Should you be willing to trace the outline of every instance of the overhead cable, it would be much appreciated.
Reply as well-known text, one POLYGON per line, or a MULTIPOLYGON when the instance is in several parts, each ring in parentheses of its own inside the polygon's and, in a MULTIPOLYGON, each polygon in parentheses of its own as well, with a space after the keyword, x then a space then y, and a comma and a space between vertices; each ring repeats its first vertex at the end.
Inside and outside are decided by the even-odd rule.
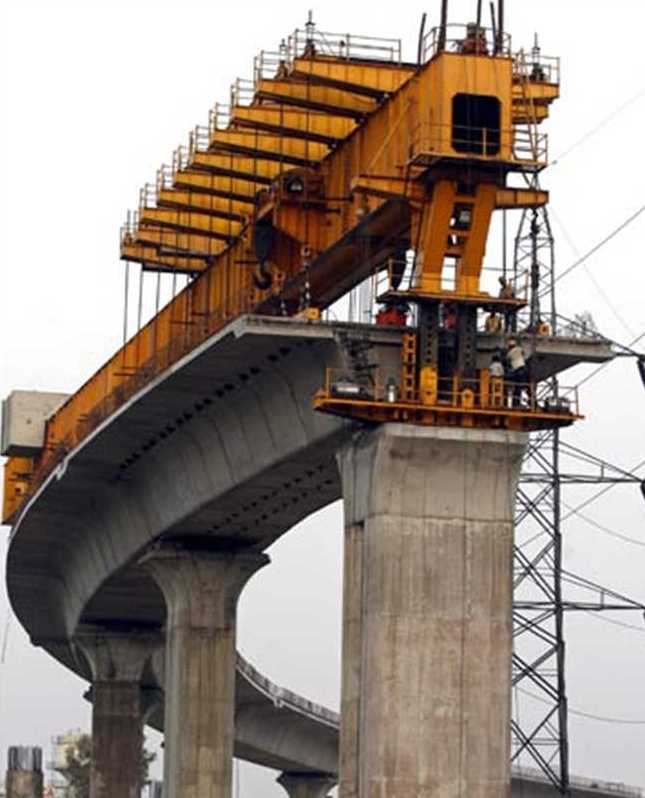
MULTIPOLYGON (((633 213, 599 242, 595 245, 584 255, 578 259, 561 273, 555 276, 554 280, 554 284, 558 282, 574 270, 586 262, 592 256, 608 243, 640 216, 645 210, 644 204, 633 213)), ((544 291, 539 296, 543 296, 549 291, 544 291)))
MULTIPOLYGON (((611 717, 599 715, 572 708, 569 705, 568 710, 569 714, 584 718, 617 725, 645 725, 645 719, 630 719, 611 717)), ((539 702, 551 704, 551 702, 522 688, 516 688, 523 694, 539 702)))
POLYGON ((620 113, 645 95, 645 88, 643 88, 629 99, 615 109, 571 145, 553 160, 550 164, 551 168, 559 163, 573 151, 602 129, 620 113))

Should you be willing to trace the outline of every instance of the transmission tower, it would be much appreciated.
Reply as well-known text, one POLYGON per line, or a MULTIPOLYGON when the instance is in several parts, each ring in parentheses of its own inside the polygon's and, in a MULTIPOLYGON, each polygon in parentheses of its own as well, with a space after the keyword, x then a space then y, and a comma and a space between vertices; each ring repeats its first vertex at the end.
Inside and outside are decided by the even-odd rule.
MULTIPOLYGON (((513 672, 512 762, 517 765, 530 760, 552 784, 557 795, 570 796, 568 720, 565 662, 564 616, 567 610, 601 611, 643 610, 641 604, 564 570, 562 553, 562 489, 565 484, 640 482, 635 476, 563 442, 558 429, 537 432, 531 435, 524 461, 517 494, 514 575, 513 635, 514 639, 513 672), (566 601, 563 596, 563 585, 592 595, 590 601, 566 601), (519 699, 524 693, 532 697, 528 713, 519 699), (575 466, 570 472, 563 467, 563 459, 575 466)), ((515 280, 527 276, 531 289, 531 301, 520 325, 536 334, 539 323, 549 323, 552 334, 589 335, 588 329, 579 330, 570 322, 563 331, 556 311, 554 242, 547 209, 523 211, 515 242, 514 255, 515 280)), ((559 396, 558 380, 554 376, 551 381, 552 396, 559 396)))

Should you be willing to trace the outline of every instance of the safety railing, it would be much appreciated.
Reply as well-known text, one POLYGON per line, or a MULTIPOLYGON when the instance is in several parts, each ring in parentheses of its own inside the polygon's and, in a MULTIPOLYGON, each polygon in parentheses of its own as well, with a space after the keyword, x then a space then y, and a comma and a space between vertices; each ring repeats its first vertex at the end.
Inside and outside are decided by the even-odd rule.
POLYGON ((146 208, 153 208, 157 206, 157 200, 158 194, 157 189, 157 185, 155 184, 146 183, 140 190, 139 195, 139 212, 146 208))
POLYGON ((202 153, 208 151, 211 139, 210 126, 197 125, 189 134, 188 153, 188 159, 191 160, 196 153, 202 153))
POLYGON ((136 236, 139 224, 140 213, 137 211, 127 210, 126 219, 120 230, 120 245, 122 246, 127 243, 131 243, 136 236))
MULTIPOLYGON (((487 370, 479 371, 480 376, 471 378, 457 377, 439 378, 433 406, 463 410, 496 410, 506 412, 536 413, 557 416, 570 417, 579 415, 579 400, 577 387, 554 389, 550 383, 537 383, 510 377, 492 377, 487 370)), ((392 404, 415 404, 419 402, 419 396, 405 397, 395 375, 386 376, 381 369, 375 368, 364 374, 357 374, 350 369, 328 368, 325 373, 325 382, 322 390, 324 398, 331 400, 346 400, 357 403, 366 402, 380 402, 392 404)))
POLYGON ((546 56, 542 55, 539 49, 534 48, 529 54, 522 49, 513 56, 513 74, 515 78, 537 83, 560 84, 560 57, 546 56))
POLYGON ((539 132, 534 125, 518 126, 511 129, 500 129, 476 126, 450 125, 427 122, 422 122, 412 131, 409 162, 412 164, 421 163, 428 159, 445 157, 496 161, 514 164, 524 167, 545 167, 548 163, 548 134, 539 132))
POLYGON ((173 178, 176 176, 177 172, 188 168, 190 164, 191 155, 189 146, 183 145, 178 146, 172 154, 171 169, 172 167, 173 178))
MULTIPOLYGON (((413 293, 421 291, 422 264, 416 263, 414 258, 404 260, 393 258, 389 258, 384 269, 377 270, 374 275, 374 301, 392 291, 413 293)), ((506 280, 506 298, 528 301, 530 285, 530 276, 527 269, 518 274, 509 274, 506 280)), ((442 274, 442 282, 441 291, 446 293, 446 303, 450 303, 452 299, 459 298, 451 295, 455 290, 457 266, 444 263, 442 274)), ((460 231, 451 227, 451 235, 458 236, 460 231)), ((491 299, 496 299, 500 297, 491 295, 491 299)))
POLYGON ((172 166, 168 164, 162 164, 160 168, 157 170, 156 177, 156 187, 158 192, 165 189, 169 189, 173 188, 174 180, 174 172, 172 166))
POLYGON ((292 63, 295 58, 310 55, 320 55, 342 60, 372 60, 400 64, 402 60, 402 45, 399 39, 366 36, 347 33, 337 33, 321 31, 312 26, 308 26, 304 29, 296 29, 288 38, 286 42, 286 63, 292 63))
POLYGON ((231 84, 230 91, 230 108, 241 105, 249 105, 253 100, 255 93, 255 83, 253 80, 238 78, 231 84))
POLYGON ((209 119, 208 128, 210 136, 211 138, 217 130, 225 130, 229 125, 231 117, 231 106, 227 104, 217 103, 209 110, 209 119))
MULTIPOLYGON (((63 415, 71 420, 68 426, 60 420, 55 428, 65 432, 57 438, 49 437, 42 457, 31 479, 26 497, 32 494, 63 458, 114 412, 148 384, 233 319, 252 311, 257 304, 257 292, 251 287, 243 287, 222 306, 214 310, 191 314, 192 296, 196 286, 192 282, 162 313, 170 314, 170 335, 163 336, 168 341, 162 346, 156 347, 156 341, 162 339, 159 316, 155 317, 121 350, 57 411, 54 422, 63 415), (152 340, 153 355, 143 362, 136 361, 137 340, 143 337, 152 340), (178 301, 185 309, 180 318, 171 318, 178 301), (112 388, 106 387, 117 378, 118 384, 112 388), (95 396, 101 397, 91 405, 89 399, 95 396)), ((126 226, 133 224, 130 213, 126 226)))
POLYGON ((450 23, 443 28, 439 26, 434 27, 427 32, 422 41, 422 60, 426 62, 442 51, 465 54, 510 56, 512 51, 511 35, 505 32, 499 37, 494 29, 472 24, 466 24, 450 23))
POLYGON ((561 337, 573 339, 586 340, 594 340, 600 342, 605 342, 608 340, 599 332, 593 319, 589 313, 581 313, 571 319, 558 314, 556 318, 556 334, 561 337))
POLYGON ((277 78, 286 75, 292 64, 292 59, 289 53, 285 41, 278 52, 262 50, 254 59, 254 81, 257 87, 257 81, 277 78))
MULTIPOLYGON (((579 776, 571 776, 570 783, 573 788, 589 789, 597 791, 601 793, 609 793, 628 798, 642 798, 643 794, 643 790, 637 787, 630 786, 620 782, 611 782, 579 776)), ((524 766, 514 766, 512 769, 513 778, 550 783, 550 781, 541 770, 524 766)))

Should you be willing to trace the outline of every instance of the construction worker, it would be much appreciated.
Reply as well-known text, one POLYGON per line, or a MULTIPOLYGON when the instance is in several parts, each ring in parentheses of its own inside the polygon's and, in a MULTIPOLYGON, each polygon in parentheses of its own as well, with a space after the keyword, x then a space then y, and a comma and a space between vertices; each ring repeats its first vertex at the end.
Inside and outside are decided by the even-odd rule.
POLYGON ((500 318, 498 314, 493 311, 486 317, 485 322, 485 332, 497 333, 501 331, 502 327, 502 323, 500 318))
POLYGON ((457 310, 454 303, 444 303, 442 307, 443 325, 444 329, 454 331, 457 326, 457 310))
POLYGON ((500 407, 504 405, 504 377, 505 371, 501 356, 497 353, 492 356, 489 368, 489 374, 490 378, 489 389, 489 404, 494 407, 500 407))
POLYGON ((487 48, 486 35, 485 30, 476 23, 469 23, 466 27, 466 36, 459 44, 459 52, 466 54, 480 54, 484 55, 488 52, 487 48))
MULTIPOLYGON (((516 298, 515 291, 512 282, 501 275, 498 280, 500 285, 499 298, 507 300, 516 298)), ((516 310, 513 306, 504 308, 504 332, 508 333, 516 331, 516 310)))
POLYGON ((502 360, 499 354, 494 354, 492 357, 490 366, 489 367, 489 371, 491 378, 501 378, 503 379, 505 372, 502 360))
POLYGON ((523 348, 515 338, 510 338, 507 345, 506 359, 509 367, 509 381, 512 387, 512 407, 519 407, 521 403, 522 394, 525 389, 529 392, 528 385, 529 379, 526 358, 523 348))

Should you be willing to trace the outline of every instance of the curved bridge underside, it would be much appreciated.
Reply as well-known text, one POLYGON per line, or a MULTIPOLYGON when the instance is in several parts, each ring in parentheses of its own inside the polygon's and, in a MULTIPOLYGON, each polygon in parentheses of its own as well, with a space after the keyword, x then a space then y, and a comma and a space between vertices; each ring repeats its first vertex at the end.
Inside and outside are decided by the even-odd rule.
MULTIPOLYGON (((65 459, 25 508, 14 527, 8 556, 7 583, 14 610, 33 640, 81 676, 89 678, 87 664, 71 640, 81 624, 158 629, 165 621, 165 605, 157 586, 136 564, 141 553, 160 539, 229 550, 241 548, 263 550, 302 519, 340 497, 341 488, 334 455, 340 442, 356 428, 344 420, 312 411, 311 398, 324 380, 325 369, 343 366, 340 334, 349 332, 371 342, 370 361, 395 369, 399 361, 401 329, 347 324, 308 324, 279 318, 243 317, 232 323, 137 394, 65 459)), ((272 685, 241 659, 238 663, 236 730, 236 754, 244 759, 282 770, 336 772, 338 716, 272 685)), ((534 355, 537 366, 545 376, 565 368, 572 357, 600 363, 609 356, 608 343, 596 341, 552 341, 534 355)), ((485 358, 498 345, 494 338, 483 336, 479 346, 485 358)), ((150 670, 145 683, 153 688, 157 681, 150 670)), ((153 725, 160 726, 161 717, 152 717, 153 725)))

